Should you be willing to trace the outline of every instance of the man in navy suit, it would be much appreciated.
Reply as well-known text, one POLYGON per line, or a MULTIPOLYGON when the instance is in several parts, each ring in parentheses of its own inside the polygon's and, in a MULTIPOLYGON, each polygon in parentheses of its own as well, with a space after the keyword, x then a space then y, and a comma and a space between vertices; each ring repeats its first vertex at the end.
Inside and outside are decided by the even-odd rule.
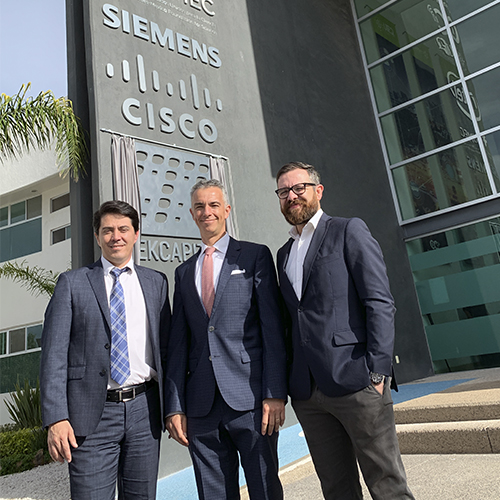
POLYGON ((155 500, 156 494, 159 449, 163 418, 163 372, 165 360, 166 338, 170 321, 167 278, 163 274, 134 264, 132 257, 133 246, 139 235, 139 218, 136 210, 125 202, 111 201, 103 204, 94 215, 95 236, 103 256, 92 265, 61 274, 46 312, 42 340, 42 354, 40 371, 43 421, 48 430, 49 452, 54 460, 69 462, 71 496, 73 500, 114 500, 117 484, 120 500, 155 500))
POLYGON ((278 252, 278 271, 281 290, 288 314, 287 324, 292 353, 289 369, 289 391, 294 409, 303 428, 325 499, 350 500, 363 499, 358 474, 358 462, 373 500, 414 499, 407 485, 396 434, 390 386, 394 337, 394 307, 381 249, 362 220, 327 216, 319 207, 323 191, 318 172, 310 165, 294 161, 283 166, 277 174, 277 193, 283 215, 292 226, 290 239, 278 252))
POLYGON ((203 500, 234 500, 240 498, 238 478, 239 454, 246 479, 250 498, 259 500, 284 498, 278 475, 277 440, 279 427, 284 423, 286 391, 286 360, 283 330, 279 309, 277 280, 271 253, 266 246, 232 239, 226 232, 226 221, 230 211, 224 186, 216 180, 201 180, 191 189, 191 214, 200 231, 203 244, 200 251, 176 269, 172 327, 169 341, 165 390, 167 429, 172 437, 189 448, 194 467, 199 497, 203 500))

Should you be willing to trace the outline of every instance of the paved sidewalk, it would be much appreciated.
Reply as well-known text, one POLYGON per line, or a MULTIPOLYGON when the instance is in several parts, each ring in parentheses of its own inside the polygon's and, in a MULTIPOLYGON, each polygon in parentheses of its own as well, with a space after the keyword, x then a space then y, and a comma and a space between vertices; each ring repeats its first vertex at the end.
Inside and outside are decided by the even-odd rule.
MULTIPOLYGON (((403 460, 407 473, 409 486, 417 500, 500 500, 500 455, 491 455, 403 455, 403 460)), ((323 500, 319 482, 313 468, 310 458, 307 458, 281 472, 281 478, 284 486, 285 500, 323 500)), ((367 500, 371 498, 363 482, 363 498, 367 500)))

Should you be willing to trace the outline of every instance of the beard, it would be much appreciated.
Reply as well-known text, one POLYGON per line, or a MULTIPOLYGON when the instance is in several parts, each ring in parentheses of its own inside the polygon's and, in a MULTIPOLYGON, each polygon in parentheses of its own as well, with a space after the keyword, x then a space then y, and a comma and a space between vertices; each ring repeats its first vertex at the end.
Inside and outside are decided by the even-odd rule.
POLYGON ((290 204, 288 203, 282 206, 281 210, 287 222, 292 225, 295 226, 306 224, 316 213, 319 209, 319 201, 316 197, 309 202, 299 199, 294 200, 293 203, 298 203, 302 206, 298 209, 290 210, 290 204))

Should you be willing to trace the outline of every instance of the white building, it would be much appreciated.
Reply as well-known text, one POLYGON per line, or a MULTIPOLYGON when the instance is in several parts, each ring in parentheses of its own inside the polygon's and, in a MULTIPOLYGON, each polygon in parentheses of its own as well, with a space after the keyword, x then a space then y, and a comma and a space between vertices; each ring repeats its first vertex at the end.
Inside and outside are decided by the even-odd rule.
MULTIPOLYGON (((57 170, 54 151, 36 152, 24 155, 19 160, 4 160, 0 165, 0 265, 10 261, 39 267, 56 272, 66 271, 71 265, 71 259, 69 191, 69 181, 60 177, 57 170)), ((0 424, 11 423, 4 401, 18 380, 22 385, 27 378, 33 386, 38 376, 40 353, 40 342, 44 312, 49 299, 46 295, 35 296, 24 287, 10 279, 0 278, 0 424)))

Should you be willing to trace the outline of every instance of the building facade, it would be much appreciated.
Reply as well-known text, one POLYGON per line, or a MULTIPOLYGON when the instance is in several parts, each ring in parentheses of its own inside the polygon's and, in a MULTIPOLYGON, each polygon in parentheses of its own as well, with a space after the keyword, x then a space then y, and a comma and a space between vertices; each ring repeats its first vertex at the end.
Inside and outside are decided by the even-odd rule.
MULTIPOLYGON (((1 166, 2 174, 0 197, 0 265, 9 262, 34 266, 57 273, 71 267, 71 238, 69 199, 69 181, 60 177, 57 171, 55 153, 51 151, 34 151, 16 160, 5 160, 1 166)), ((11 421, 3 401, 14 388, 18 381, 22 386, 27 378, 33 387, 38 377, 43 317, 49 298, 43 295, 34 295, 18 283, 2 277, 0 286, 0 425, 11 421)))

